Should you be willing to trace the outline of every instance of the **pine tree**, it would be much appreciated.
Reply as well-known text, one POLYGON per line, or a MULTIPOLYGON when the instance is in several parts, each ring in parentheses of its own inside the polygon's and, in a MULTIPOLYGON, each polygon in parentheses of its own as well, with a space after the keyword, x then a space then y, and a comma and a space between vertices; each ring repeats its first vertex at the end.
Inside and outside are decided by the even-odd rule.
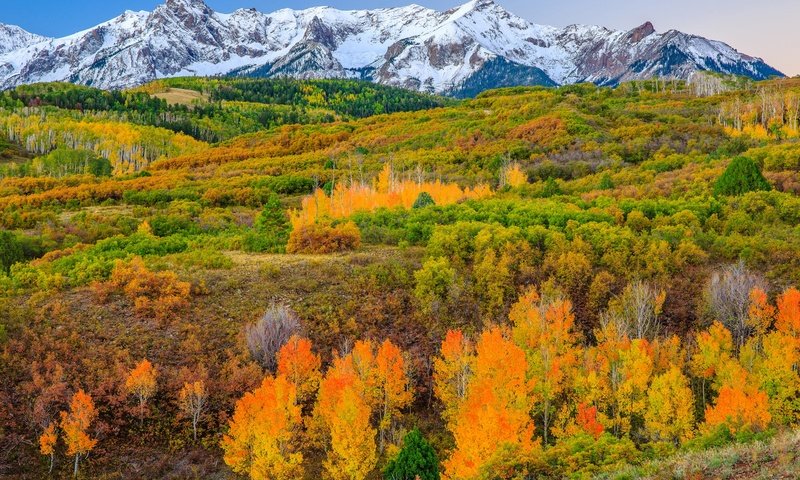
POLYGON ((435 202, 432 196, 427 192, 424 191, 420 193, 412 206, 413 209, 420 209, 429 206, 435 205, 435 202))
POLYGON ((416 428, 404 436, 403 446, 396 458, 390 461, 384 471, 384 479, 389 480, 436 480, 440 478, 437 454, 417 428, 416 428))
POLYGON ((274 193, 270 193, 262 211, 255 220, 255 231, 245 237, 244 242, 245 249, 249 251, 260 252, 282 253, 285 249, 288 240, 290 227, 288 215, 281 205, 279 196, 274 193))

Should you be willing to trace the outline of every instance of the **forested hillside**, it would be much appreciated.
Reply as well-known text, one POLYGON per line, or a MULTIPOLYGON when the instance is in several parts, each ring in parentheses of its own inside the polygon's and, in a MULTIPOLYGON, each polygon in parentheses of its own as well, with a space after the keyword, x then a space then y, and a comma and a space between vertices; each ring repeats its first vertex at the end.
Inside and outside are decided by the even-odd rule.
POLYGON ((800 82, 783 80, 708 88, 663 81, 627 83, 613 89, 591 86, 497 89, 461 103, 350 81, 173 79, 123 93, 52 84, 23 87, 2 94, 0 164, 0 474, 9 478, 122 478, 295 478, 368 479, 664 478, 665 470, 682 478, 754 477, 760 468, 790 478, 798 472, 796 428, 800 417, 800 82))

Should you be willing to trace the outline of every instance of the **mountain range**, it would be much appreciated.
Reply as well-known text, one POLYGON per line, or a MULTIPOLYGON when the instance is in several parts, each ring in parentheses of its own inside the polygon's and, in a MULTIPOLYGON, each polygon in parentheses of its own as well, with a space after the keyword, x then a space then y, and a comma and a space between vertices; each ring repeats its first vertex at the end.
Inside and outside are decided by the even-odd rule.
POLYGON ((535 24, 513 14, 491 0, 475 0, 444 12, 417 6, 345 12, 324 6, 302 10, 283 9, 269 14, 246 8, 227 14, 215 12, 201 0, 170 0, 151 11, 127 12, 95 27, 58 39, 32 34, 18 27, 0 24, 0 89, 36 82, 65 81, 109 89, 132 87, 163 77, 200 75, 287 76, 302 78, 355 78, 432 93, 466 96, 494 87, 520 85, 561 85, 585 82, 611 86, 624 81, 657 77, 687 79, 695 71, 712 71, 763 79, 783 74, 760 59, 743 54, 725 43, 673 30, 658 34, 650 22, 626 32, 597 26, 574 25, 560 28, 535 24))

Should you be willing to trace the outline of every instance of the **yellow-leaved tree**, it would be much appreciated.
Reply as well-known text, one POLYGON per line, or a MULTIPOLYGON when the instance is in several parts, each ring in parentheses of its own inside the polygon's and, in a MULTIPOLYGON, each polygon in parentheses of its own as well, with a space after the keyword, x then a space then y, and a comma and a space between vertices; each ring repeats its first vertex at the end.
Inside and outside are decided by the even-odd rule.
POLYGON ((534 391, 542 421, 543 441, 547 445, 552 416, 557 407, 556 400, 563 392, 571 387, 581 353, 578 342, 578 336, 574 329, 574 318, 571 301, 559 298, 543 302, 534 288, 520 297, 519 301, 512 307, 509 317, 513 325, 513 337, 516 344, 525 351, 528 365, 528 378, 533 381, 534 391))
POLYGON ((334 479, 351 480, 363 480, 370 473, 377 463, 377 456, 375 438, 377 432, 370 423, 371 411, 363 381, 359 378, 354 361, 353 353, 344 357, 336 358, 321 382, 314 416, 323 424, 329 443, 328 455, 324 465, 329 476, 334 479))
POLYGON ((252 480, 287 480, 301 478, 303 474, 303 454, 296 450, 295 437, 301 424, 301 412, 296 400, 296 386, 283 375, 265 378, 260 387, 246 394, 237 402, 233 416, 229 424, 229 432, 223 436, 221 445, 224 451, 224 459, 234 472, 249 476, 252 480))
POLYGON ((666 372, 654 378, 648 390, 647 407, 645 414, 645 426, 652 439, 659 441, 670 441, 677 445, 688 440, 693 436, 694 420, 694 404, 692 392, 687 378, 676 365, 666 372))

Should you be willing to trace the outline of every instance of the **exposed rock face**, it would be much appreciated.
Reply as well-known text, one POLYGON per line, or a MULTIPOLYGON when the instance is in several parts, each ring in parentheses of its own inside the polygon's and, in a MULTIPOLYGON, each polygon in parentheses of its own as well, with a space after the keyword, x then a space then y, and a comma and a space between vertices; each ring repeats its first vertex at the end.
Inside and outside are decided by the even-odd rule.
POLYGON ((41 81, 68 81, 106 88, 125 88, 160 78, 181 75, 214 75, 225 74, 311 78, 336 77, 362 78, 385 84, 426 91, 461 95, 499 86, 527 84, 554 85, 588 81, 609 86, 627 80, 660 77, 687 79, 694 72, 706 70, 744 75, 760 80, 780 73, 760 60, 740 53, 723 43, 675 31, 658 34, 650 22, 627 32, 591 26, 571 26, 562 29, 538 25, 511 14, 491 0, 475 0, 443 13, 418 6, 362 11, 343 11, 322 7, 298 11, 286 9, 266 14, 247 8, 228 14, 216 13, 201 0, 168 0, 151 12, 129 12, 86 31, 60 39, 40 37, 13 26, 0 25, 0 89, 41 81))

